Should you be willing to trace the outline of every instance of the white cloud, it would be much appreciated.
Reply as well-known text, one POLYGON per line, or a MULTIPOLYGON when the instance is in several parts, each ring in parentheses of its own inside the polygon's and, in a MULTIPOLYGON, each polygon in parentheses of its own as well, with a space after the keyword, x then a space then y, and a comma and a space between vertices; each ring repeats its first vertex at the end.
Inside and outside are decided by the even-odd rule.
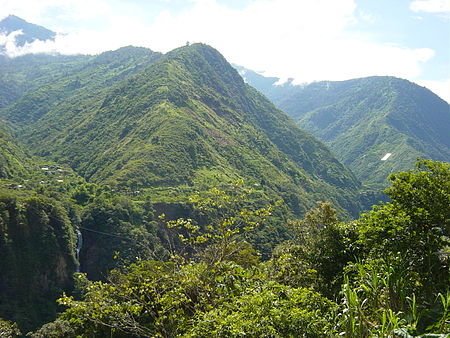
MULTIPOLYGON (((168 9, 159 13, 151 24, 144 23, 144 16, 127 16, 127 11, 119 10, 106 0, 22 0, 20 7, 30 16, 15 12, 29 21, 43 24, 49 11, 59 13, 60 18, 87 20, 103 18, 103 25, 95 30, 74 30, 66 35, 58 35, 54 42, 36 42, 14 51, 15 55, 30 52, 89 53, 93 54, 127 45, 146 46, 154 50, 165 52, 189 42, 204 42, 218 49, 230 61, 252 69, 265 69, 265 75, 283 78, 293 77, 299 83, 321 80, 342 80, 373 75, 391 75, 406 78, 420 78, 423 63, 433 58, 434 51, 427 48, 409 48, 402 46, 372 42, 368 37, 349 33, 349 29, 358 20, 370 20, 370 13, 358 12, 355 0, 256 0, 240 10, 231 8, 214 0, 190 0, 191 6, 187 10, 174 13, 168 9), (39 20, 33 21, 32 15, 39 20), (30 4, 29 8, 22 4, 30 4)), ((15 8, 17 0, 0 0, 9 6, 0 6, 3 10, 15 8)))
POLYGON ((439 81, 429 80, 421 80, 413 81, 418 84, 427 88, 436 94, 449 103, 450 103, 450 78, 448 79, 439 81))
MULTIPOLYGON (((12 33, 8 37, 4 50, 6 55, 13 57, 33 53, 45 53, 80 54, 80 43, 83 38, 83 34, 57 35, 54 41, 49 40, 45 41, 37 40, 31 43, 26 43, 22 46, 16 46, 12 39, 8 38, 12 33)), ((100 46, 92 42, 90 43, 86 43, 83 47, 83 53, 93 54, 97 53, 100 46), (93 50, 91 45, 96 45, 93 50)), ((2 41, 0 36, 0 45, 2 41)), ((85 40, 85 42, 89 42, 89 40, 85 40)))
POLYGON ((16 38, 17 36, 22 34, 22 30, 17 30, 19 31, 15 31, 8 34, 0 33, 0 49, 1 51, 9 56, 13 57, 18 55, 22 55, 23 54, 19 53, 16 52, 18 48, 16 45, 16 38))
POLYGON ((10 0, 0 0, 0 18, 4 17, 11 14, 15 15, 30 22, 40 25, 57 32, 65 32, 63 33, 75 32, 79 24, 88 20, 97 21, 109 17, 114 14, 114 9, 110 2, 106 0, 10 0), (59 23, 64 22, 64 24, 59 23))
MULTIPOLYGON (((31 43, 27 43, 23 46, 19 47, 14 44, 12 38, 8 34, 8 43, 5 47, 6 54, 11 57, 32 53, 50 53, 73 54, 98 54, 107 50, 114 50, 127 45, 133 45, 138 46, 143 45, 140 38, 132 40, 127 33, 118 29, 112 35, 110 31, 97 32, 88 30, 81 30, 76 33, 68 34, 58 34, 53 42, 52 40, 43 41, 37 40, 31 43)), ((0 46, 2 40, 0 35, 0 46)))
POLYGON ((450 1, 448 0, 414 0, 410 5, 410 9, 415 12, 441 13, 450 12, 450 1))
POLYGON ((356 19, 356 3, 352 0, 277 0, 256 2, 242 10, 234 10, 219 4, 213 0, 196 0, 195 5, 190 11, 174 15, 167 11, 161 14, 151 28, 152 44, 157 50, 167 51, 188 41, 199 41, 211 44, 224 54, 232 62, 254 69, 264 69, 267 76, 277 76, 283 78, 293 77, 300 83, 318 80, 341 80, 372 75, 390 75, 409 78, 418 77, 421 72, 421 64, 433 57, 434 51, 426 48, 414 49, 393 45, 374 43, 366 40, 364 36, 356 36, 348 34, 347 29, 356 19))

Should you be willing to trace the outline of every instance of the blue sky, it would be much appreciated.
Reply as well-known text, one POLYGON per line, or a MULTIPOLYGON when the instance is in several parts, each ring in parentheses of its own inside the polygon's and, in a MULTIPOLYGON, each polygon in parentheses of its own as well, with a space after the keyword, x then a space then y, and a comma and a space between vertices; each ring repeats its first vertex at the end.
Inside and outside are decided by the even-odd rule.
POLYGON ((30 22, 42 25, 61 34, 54 43, 36 43, 21 50, 11 50, 12 55, 28 52, 56 51, 66 53, 98 53, 128 45, 144 46, 156 51, 166 52, 188 42, 204 42, 218 49, 229 61, 266 74, 283 78, 293 77, 299 83, 323 80, 340 80, 373 75, 390 75, 408 79, 429 88, 450 102, 450 0, 145 0, 0 0, 0 16, 14 14, 30 22))

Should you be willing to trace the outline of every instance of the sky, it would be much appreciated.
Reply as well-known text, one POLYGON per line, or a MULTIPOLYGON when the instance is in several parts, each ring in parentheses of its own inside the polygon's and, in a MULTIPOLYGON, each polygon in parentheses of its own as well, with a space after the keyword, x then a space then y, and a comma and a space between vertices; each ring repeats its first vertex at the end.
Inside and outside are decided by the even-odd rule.
MULTIPOLYGON (((38 0, 0 0, 0 18, 13 14, 33 23, 38 24, 59 33, 55 41, 44 43, 38 41, 19 50, 11 47, 10 54, 17 55, 28 52, 49 52, 95 54, 129 45, 148 47, 155 51, 166 52, 187 43, 202 42, 211 45, 224 55, 228 61, 262 73, 267 76, 275 76, 282 79, 293 78, 298 84, 324 80, 345 80, 353 78, 377 75, 389 75, 407 79, 430 89, 450 103, 450 0, 38 0)), ((0 36, 0 43, 13 39, 12 36, 0 36)))

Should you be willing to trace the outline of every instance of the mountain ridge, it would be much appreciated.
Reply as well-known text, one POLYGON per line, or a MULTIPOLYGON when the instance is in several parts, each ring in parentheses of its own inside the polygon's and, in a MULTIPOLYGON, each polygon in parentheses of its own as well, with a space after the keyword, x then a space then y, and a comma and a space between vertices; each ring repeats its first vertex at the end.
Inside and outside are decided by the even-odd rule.
MULTIPOLYGON (((206 185, 216 175, 228 181, 245 178, 258 185, 262 183, 271 191, 285 196, 297 212, 302 213, 317 198, 333 197, 338 204, 356 212, 356 194, 359 184, 353 174, 337 161, 327 148, 308 134, 303 132, 285 115, 254 89, 244 83, 241 77, 215 49, 202 44, 195 44, 167 53, 134 74, 101 88, 94 95, 83 92, 59 104, 51 98, 44 112, 35 119, 20 120, 26 110, 36 112, 32 105, 36 91, 27 94, 3 112, 9 121, 21 121, 22 125, 18 131, 20 138, 39 156, 51 156, 53 160, 69 164, 85 177, 95 182, 132 186, 139 190, 152 189, 191 191, 206 185), (343 196, 349 193, 355 201, 349 201, 343 196)), ((54 82, 56 93, 61 89, 61 83, 54 82)), ((55 98, 44 90, 41 96, 55 98)), ((97 76, 94 71, 89 78, 97 76)))
POLYGON ((450 105, 430 91, 406 80, 393 77, 378 76, 342 81, 325 81, 299 86, 288 84, 279 86, 269 85, 272 80, 255 73, 249 73, 248 79, 252 80, 278 106, 284 110, 301 126, 329 145, 341 161, 352 169, 360 180, 375 187, 386 186, 386 179, 389 173, 413 168, 417 157, 431 158, 435 160, 446 161, 450 158, 450 136, 447 129, 450 124, 450 105), (392 153, 391 157, 384 161, 380 159, 387 153, 392 153))

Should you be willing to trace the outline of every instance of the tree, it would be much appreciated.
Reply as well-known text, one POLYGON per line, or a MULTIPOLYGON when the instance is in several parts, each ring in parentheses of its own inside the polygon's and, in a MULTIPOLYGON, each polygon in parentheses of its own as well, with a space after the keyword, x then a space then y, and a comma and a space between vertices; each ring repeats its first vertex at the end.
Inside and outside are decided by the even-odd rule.
POLYGON ((292 283, 288 285, 313 287, 331 298, 335 298, 339 292, 343 276, 343 270, 346 264, 354 258, 355 253, 352 244, 356 240, 353 225, 346 225, 339 222, 337 218, 336 211, 329 202, 317 202, 317 207, 308 211, 303 219, 292 221, 290 225, 294 233, 294 239, 281 245, 275 250, 271 263, 274 273, 282 281, 292 283))
POLYGON ((81 226, 84 242, 80 257, 82 271, 87 272, 89 278, 96 280, 106 280, 108 271, 121 265, 127 265, 139 259, 155 259, 164 256, 165 252, 156 233, 156 224, 151 223, 149 211, 141 209, 129 199, 123 196, 114 196, 110 198, 101 195, 83 209, 81 226))
POLYGON ((419 160, 414 170, 391 175, 392 186, 386 189, 392 201, 374 209, 356 222, 356 227, 358 238, 356 243, 361 249, 358 260, 346 267, 347 279, 343 286, 342 317, 343 328, 348 336, 384 336, 402 331, 402 335, 426 333, 450 333, 449 321, 450 317, 449 269, 450 183, 450 164, 428 160, 419 160))
POLYGON ((0 337, 13 337, 22 335, 16 323, 12 323, 8 321, 6 321, 1 318, 0 319, 0 337))
MULTIPOLYGON (((229 191, 213 188, 205 194, 191 196, 190 201, 198 215, 200 222, 183 218, 166 222, 169 228, 178 230, 178 237, 184 245, 181 254, 185 253, 185 258, 191 258, 212 264, 225 261, 239 261, 248 264, 252 262, 256 263, 258 259, 256 253, 247 241, 250 233, 256 228, 267 222, 273 210, 279 203, 258 207, 253 205, 250 201, 253 190, 245 188, 242 182, 236 182, 229 191)), ((163 214, 160 219, 165 219, 163 214)))
POLYGON ((391 175, 392 186, 386 189, 386 193, 391 197, 392 202, 386 204, 361 217, 358 228, 359 236, 359 242, 365 249, 369 258, 376 258, 383 257, 394 264, 400 264, 398 268, 410 272, 410 276, 413 287, 422 296, 427 299, 440 292, 444 293, 448 287, 449 275, 450 216, 450 164, 428 160, 419 160, 414 170, 391 175))

